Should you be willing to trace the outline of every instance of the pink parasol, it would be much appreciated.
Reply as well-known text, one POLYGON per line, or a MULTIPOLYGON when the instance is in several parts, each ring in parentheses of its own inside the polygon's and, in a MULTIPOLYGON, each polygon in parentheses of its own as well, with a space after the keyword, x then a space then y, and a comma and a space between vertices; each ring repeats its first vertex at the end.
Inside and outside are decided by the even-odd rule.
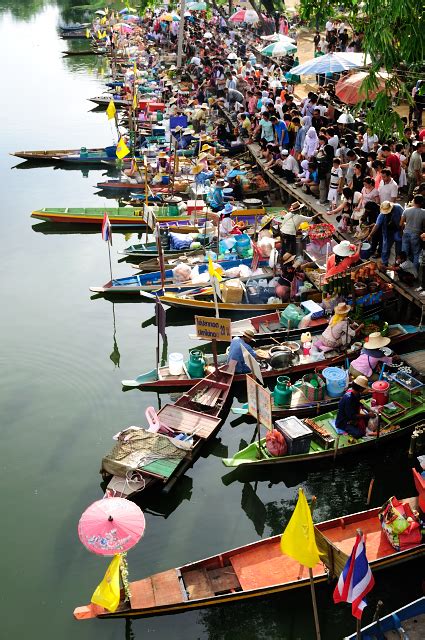
POLYGON ((369 74, 366 72, 357 72, 340 78, 336 85, 336 94, 343 103, 348 104, 356 104, 367 99, 372 100, 376 98, 377 94, 385 89, 385 81, 389 78, 388 74, 384 72, 380 72, 377 74, 378 82, 378 86, 367 94, 362 87, 362 83, 369 74))
POLYGON ((113 497, 96 501, 88 507, 81 517, 78 526, 78 534, 81 541, 88 550, 99 555, 110 556, 124 552, 133 547, 141 538, 145 529, 145 518, 143 513, 137 505, 122 498, 113 497))

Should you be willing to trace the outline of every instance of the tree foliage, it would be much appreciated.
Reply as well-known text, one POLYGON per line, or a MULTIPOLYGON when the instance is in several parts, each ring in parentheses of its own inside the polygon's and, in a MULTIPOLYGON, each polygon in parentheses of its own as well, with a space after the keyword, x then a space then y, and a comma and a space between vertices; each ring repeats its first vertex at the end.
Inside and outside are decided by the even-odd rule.
POLYGON ((400 129, 402 125, 400 118, 392 108, 393 95, 397 94, 398 99, 409 99, 411 87, 419 77, 419 73, 424 70, 425 48, 425 32, 423 3, 416 0, 366 0, 362 2, 355 0, 341 0, 337 3, 327 0, 301 0, 300 12, 304 19, 322 22, 330 16, 339 16, 356 31, 364 33, 363 48, 372 61, 364 86, 366 93, 378 85, 376 73, 383 68, 390 76, 385 83, 385 90, 379 93, 367 115, 367 122, 375 131, 383 135, 388 135, 395 129, 400 129))

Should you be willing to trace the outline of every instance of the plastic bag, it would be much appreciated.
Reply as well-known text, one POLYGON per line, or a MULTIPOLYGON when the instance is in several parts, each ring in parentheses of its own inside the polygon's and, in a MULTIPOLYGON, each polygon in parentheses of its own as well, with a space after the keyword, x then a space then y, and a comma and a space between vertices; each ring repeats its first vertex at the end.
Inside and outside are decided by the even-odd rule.
POLYGON ((183 263, 179 263, 173 270, 173 282, 186 282, 191 280, 192 268, 188 265, 183 263))
POLYGON ((278 251, 274 248, 271 252, 269 258, 269 267, 272 268, 278 264, 278 259, 279 255, 278 251))
POLYGON ((241 264, 239 268, 240 272, 240 277, 244 277, 245 278, 249 277, 252 273, 252 271, 247 265, 241 264))
POLYGON ((266 237, 262 237, 258 242, 257 245, 260 249, 263 256, 264 257, 269 258, 274 247, 275 242, 273 238, 266 237))
POLYGON ((285 455, 287 452, 287 444, 283 434, 278 431, 274 429, 266 434, 266 446, 267 450, 272 456, 276 457, 285 455))
POLYGON ((418 545, 421 541, 421 536, 420 523, 418 517, 411 509, 410 505, 401 503, 396 497, 391 497, 383 506, 378 515, 382 529, 392 547, 397 551, 401 551, 418 545))

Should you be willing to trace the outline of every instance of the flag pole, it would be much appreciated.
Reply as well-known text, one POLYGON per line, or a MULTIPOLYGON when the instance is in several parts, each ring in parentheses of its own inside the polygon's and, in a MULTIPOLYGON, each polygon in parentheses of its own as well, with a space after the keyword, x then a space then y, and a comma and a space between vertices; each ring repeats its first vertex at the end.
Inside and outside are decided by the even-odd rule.
POLYGON ((321 640, 321 636, 319 622, 316 597, 312 568, 309 568, 309 575, 312 601, 314 617, 316 633, 317 640, 321 640))
POLYGON ((110 244, 110 240, 109 238, 107 243, 108 245, 108 250, 109 262, 110 270, 111 284, 113 280, 112 269, 111 259, 110 244))
POLYGON ((356 624, 356 640, 361 640, 361 619, 357 619, 356 624))

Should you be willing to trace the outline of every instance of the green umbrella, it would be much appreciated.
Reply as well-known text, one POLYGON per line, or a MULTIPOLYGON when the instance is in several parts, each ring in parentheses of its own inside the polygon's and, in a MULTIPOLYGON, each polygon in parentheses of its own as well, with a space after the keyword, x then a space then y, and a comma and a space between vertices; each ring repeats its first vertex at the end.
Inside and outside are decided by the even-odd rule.
POLYGON ((261 50, 261 54, 273 57, 278 57, 287 55, 289 53, 294 53, 297 49, 296 45, 289 42, 278 41, 270 44, 261 50))

